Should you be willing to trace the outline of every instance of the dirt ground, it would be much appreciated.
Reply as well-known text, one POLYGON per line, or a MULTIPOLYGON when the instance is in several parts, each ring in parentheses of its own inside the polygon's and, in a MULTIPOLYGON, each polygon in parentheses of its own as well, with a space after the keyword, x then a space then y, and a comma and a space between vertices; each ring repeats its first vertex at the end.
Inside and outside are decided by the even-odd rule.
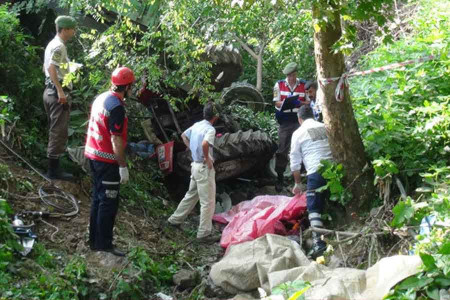
MULTIPOLYGON (((114 230, 115 244, 121 249, 129 251, 136 247, 142 247, 155 261, 164 257, 174 257, 181 264, 181 268, 199 272, 204 281, 208 276, 210 267, 224 255, 224 251, 218 243, 210 245, 199 244, 195 238, 198 222, 198 209, 196 209, 180 229, 167 226, 165 221, 179 200, 166 201, 166 214, 155 217, 150 216, 145 210, 127 210, 125 205, 120 206, 114 230)), ((88 176, 84 176, 82 180, 75 182, 53 181, 54 186, 73 195, 77 202, 79 211, 74 217, 52 217, 41 220, 23 216, 25 224, 36 223, 32 230, 38 237, 38 241, 65 259, 77 255, 85 258, 92 281, 98 284, 101 289, 110 290, 116 281, 114 273, 128 265, 127 259, 118 259, 111 255, 105 259, 100 252, 93 252, 88 249, 88 233, 91 183, 88 176)), ((27 211, 45 211, 58 212, 58 210, 50 207, 42 201, 38 194, 39 188, 49 186, 49 182, 25 165, 3 152, 0 156, 0 161, 8 165, 16 184, 11 184, 6 188, 10 194, 7 200, 15 213, 27 211)), ((265 178, 257 180, 241 180, 218 183, 218 193, 232 191, 234 205, 238 201, 252 199, 255 195, 276 194, 273 185, 273 180, 265 178)), ((334 267, 356 267, 367 266, 368 249, 375 247, 362 238, 355 239, 354 243, 339 246, 328 260, 334 267)), ((387 239, 376 244, 372 260, 379 259, 388 252, 393 253, 399 249, 391 246, 397 243, 397 239, 387 239)), ((161 291, 180 299, 186 299, 193 289, 181 290, 174 286, 172 291, 161 291)), ((209 291, 212 299, 228 299, 227 295, 218 289, 209 291)), ((176 188, 172 187, 172 198, 182 197, 179 191, 183 189, 183 185, 176 188)), ((358 232, 363 223, 352 228, 335 228, 358 232)), ((283 194, 290 195, 288 188, 283 194)), ((219 225, 215 223, 216 229, 220 230, 219 225)), ((380 218, 379 214, 373 218, 380 218)), ((370 216, 365 220, 370 221, 370 216)), ((344 219, 338 215, 338 219, 344 219)))

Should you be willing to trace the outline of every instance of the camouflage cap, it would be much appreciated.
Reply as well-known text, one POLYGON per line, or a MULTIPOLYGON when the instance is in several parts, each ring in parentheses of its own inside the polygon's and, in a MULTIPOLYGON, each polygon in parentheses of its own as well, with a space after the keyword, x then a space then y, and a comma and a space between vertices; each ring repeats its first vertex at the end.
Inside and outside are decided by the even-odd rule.
POLYGON ((293 62, 291 62, 287 64, 283 70, 283 74, 287 75, 296 71, 297 71, 297 63, 293 62))
POLYGON ((75 28, 77 25, 77 24, 76 20, 72 17, 63 15, 56 18, 55 23, 58 27, 58 28, 71 29, 75 28))

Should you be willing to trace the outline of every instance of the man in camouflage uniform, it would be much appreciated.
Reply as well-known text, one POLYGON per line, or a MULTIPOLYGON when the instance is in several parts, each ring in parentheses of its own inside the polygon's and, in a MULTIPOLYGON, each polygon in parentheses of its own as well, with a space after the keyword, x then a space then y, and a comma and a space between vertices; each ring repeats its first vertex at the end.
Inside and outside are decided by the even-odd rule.
POLYGON ((43 70, 46 77, 45 83, 46 87, 43 96, 44 107, 46 112, 49 126, 49 138, 47 150, 47 155, 49 162, 47 177, 50 179, 58 179, 67 180, 72 178, 71 174, 59 171, 59 158, 64 153, 68 137, 68 127, 71 101, 70 92, 72 88, 71 84, 63 87, 62 83, 65 75, 69 73, 69 60, 65 43, 71 39, 75 33, 76 23, 75 19, 69 16, 59 16, 55 21, 57 34, 53 40, 46 46, 43 70))

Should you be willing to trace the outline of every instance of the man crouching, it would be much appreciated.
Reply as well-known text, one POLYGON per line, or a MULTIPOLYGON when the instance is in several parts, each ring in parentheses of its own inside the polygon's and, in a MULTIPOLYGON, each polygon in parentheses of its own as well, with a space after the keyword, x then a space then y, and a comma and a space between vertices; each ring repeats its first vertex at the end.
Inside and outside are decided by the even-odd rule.
MULTIPOLYGON (((321 216, 325 206, 325 202, 329 195, 328 191, 316 192, 316 189, 326 185, 326 181, 318 172, 321 160, 332 160, 332 156, 325 127, 324 124, 314 120, 313 112, 311 107, 307 105, 303 105, 298 112, 298 121, 300 126, 293 134, 291 144, 290 161, 290 165, 295 181, 295 185, 292 191, 295 194, 301 193, 300 183, 301 183, 300 171, 302 163, 304 164, 307 172, 307 208, 311 227, 323 227, 321 216)), ((320 234, 313 231, 313 244, 311 257, 315 258, 323 254, 326 248, 325 242, 320 239, 320 234)))

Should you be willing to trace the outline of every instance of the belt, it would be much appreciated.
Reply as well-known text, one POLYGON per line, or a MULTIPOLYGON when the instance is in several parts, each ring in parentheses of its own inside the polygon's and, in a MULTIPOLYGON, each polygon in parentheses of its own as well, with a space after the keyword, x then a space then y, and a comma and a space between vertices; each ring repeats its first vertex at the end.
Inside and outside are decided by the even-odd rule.
POLYGON ((293 109, 282 111, 285 112, 298 112, 299 110, 299 108, 293 108, 293 109))
MULTIPOLYGON (((48 82, 50 83, 46 83, 45 86, 47 89, 51 89, 56 90, 56 86, 52 83, 54 82, 48 82)), ((63 91, 66 92, 70 93, 72 90, 67 87, 63 87, 63 91)))

